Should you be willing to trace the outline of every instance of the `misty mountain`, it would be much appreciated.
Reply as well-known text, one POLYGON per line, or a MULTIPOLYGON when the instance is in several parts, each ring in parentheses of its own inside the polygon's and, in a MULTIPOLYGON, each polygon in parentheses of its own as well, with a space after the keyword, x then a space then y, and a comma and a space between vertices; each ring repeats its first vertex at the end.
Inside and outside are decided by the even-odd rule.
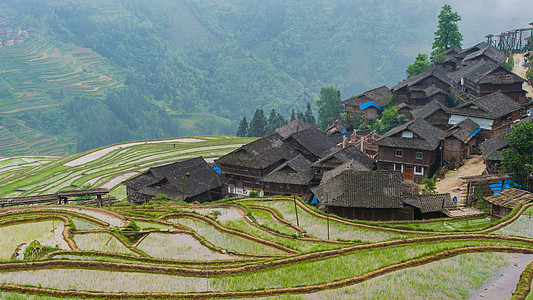
MULTIPOLYGON (((1 47, 0 67, 16 75, 0 77, 0 142, 0 154, 29 153, 57 154, 85 150, 107 144, 145 138, 145 123, 148 139, 202 134, 235 133, 238 121, 244 114, 249 118, 256 108, 276 109, 287 116, 292 109, 303 110, 308 102, 313 103, 321 87, 334 86, 342 92, 343 99, 381 85, 393 85, 405 78, 405 68, 419 52, 429 52, 436 27, 436 17, 443 3, 439 1, 345 0, 290 1, 282 0, 229 0, 225 1, 173 0, 4 0, 0 12, 15 30, 21 32, 30 28, 36 28, 37 36, 29 39, 15 51, 1 47), (59 81, 67 83, 65 87, 53 85, 59 81)), ((486 2, 478 0, 466 4, 455 1, 460 9, 456 8, 466 24, 480 24, 460 28, 469 44, 482 41, 486 30, 507 30, 526 17, 507 17, 494 10, 497 6, 478 9, 486 2), (495 25, 492 16, 506 21, 495 25)), ((526 26, 529 20, 517 26, 526 26)))

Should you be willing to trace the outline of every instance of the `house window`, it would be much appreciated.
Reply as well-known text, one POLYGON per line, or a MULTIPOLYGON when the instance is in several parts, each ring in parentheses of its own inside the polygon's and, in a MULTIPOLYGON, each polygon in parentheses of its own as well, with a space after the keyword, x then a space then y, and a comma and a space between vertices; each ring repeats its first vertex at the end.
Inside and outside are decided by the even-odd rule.
POLYGON ((421 166, 415 166, 414 169, 414 174, 417 175, 424 175, 423 172, 423 167, 421 166))
POLYGON ((422 159, 423 157, 423 153, 421 152, 416 152, 415 157, 417 159, 422 159))
POLYGON ((265 185, 268 189, 270 187, 270 183, 265 183, 265 185))
POLYGON ((287 189, 290 189, 291 188, 290 184, 287 184, 287 189))
POLYGON ((405 138, 413 138, 413 136, 414 136, 412 131, 403 131, 402 133, 402 137, 405 138))
POLYGON ((260 184, 260 179, 257 179, 255 180, 256 184, 260 184))
POLYGON ((398 171, 402 172, 403 170, 403 165, 401 164, 394 164, 394 171, 398 171))
POLYGON ((247 171, 248 171, 248 167, 244 167, 244 170, 247 171))
POLYGON ((283 188, 283 184, 281 184, 279 186, 281 190, 283 188))
POLYGON ((401 150, 397 149, 395 153, 395 156, 398 157, 402 157, 403 155, 403 150, 401 150))

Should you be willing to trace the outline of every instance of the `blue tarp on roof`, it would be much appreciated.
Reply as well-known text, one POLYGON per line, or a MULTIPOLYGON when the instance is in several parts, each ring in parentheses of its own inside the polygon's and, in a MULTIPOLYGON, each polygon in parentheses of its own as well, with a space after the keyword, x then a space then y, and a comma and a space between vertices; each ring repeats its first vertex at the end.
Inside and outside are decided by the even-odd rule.
POLYGON ((367 102, 359 106, 360 109, 363 110, 371 106, 373 106, 379 109, 380 110, 381 110, 383 109, 374 103, 370 101, 367 102))
POLYGON ((213 170, 219 174, 220 176, 221 174, 221 172, 220 167, 213 167, 213 170))
POLYGON ((316 196, 314 196, 312 200, 311 204, 317 204, 318 201, 316 196))
POLYGON ((478 129, 474 131, 474 132, 469 135, 472 137, 474 137, 480 130, 481 132, 481 128, 478 128, 478 129))
POLYGON ((343 129, 342 132, 344 134, 349 133, 347 131, 343 129))
POLYGON ((506 190, 513 186, 514 186, 514 182, 511 180, 505 180, 503 183, 503 187, 502 185, 502 181, 499 182, 495 184, 490 185, 492 191, 496 194, 506 190))

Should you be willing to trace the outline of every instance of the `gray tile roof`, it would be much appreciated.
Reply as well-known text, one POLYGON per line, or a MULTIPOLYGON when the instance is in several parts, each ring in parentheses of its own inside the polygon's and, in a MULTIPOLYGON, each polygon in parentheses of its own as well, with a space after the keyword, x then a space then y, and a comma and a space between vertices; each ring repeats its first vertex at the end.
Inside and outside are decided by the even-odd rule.
POLYGON ((165 194, 171 198, 175 198, 182 195, 184 184, 185 182, 185 193, 187 197, 195 196, 216 188, 220 188, 224 186, 225 182, 224 178, 214 171, 203 158, 199 157, 150 169, 144 173, 122 183, 128 187, 133 188, 144 194, 155 196, 165 194))
POLYGON ((312 125, 310 125, 298 119, 296 119, 283 126, 276 129, 276 133, 278 133, 282 138, 286 138, 290 136, 292 134, 312 127, 312 125))
POLYGON ((462 77, 477 84, 489 83, 492 84, 510 84, 518 82, 525 82, 525 80, 519 76, 507 70, 501 66, 502 65, 491 61, 479 60, 480 61, 475 61, 468 65, 456 71, 447 74, 452 81, 459 85, 462 77))
POLYGON ((439 110, 444 110, 442 111, 447 112, 448 109, 442 104, 438 101, 437 100, 433 100, 424 106, 417 109, 411 110, 411 112, 410 112, 414 119, 419 119, 417 118, 425 119, 433 114, 439 110))
POLYGON ((479 129, 479 125, 473 121, 469 118, 466 118, 466 119, 456 124, 449 129, 444 133, 443 138, 451 137, 455 137, 456 138, 464 143, 466 143, 472 138, 471 134, 478 129, 479 129))
POLYGON ((325 156, 321 159, 312 164, 313 167, 322 168, 334 168, 344 163, 354 160, 363 166, 370 170, 374 168, 375 161, 364 153, 352 145, 348 146, 325 156))
POLYGON ((461 59, 461 60, 470 54, 480 50, 488 46, 489 45, 484 42, 481 42, 471 47, 464 49, 454 56, 457 58, 461 59))
POLYGON ((324 157, 326 153, 336 145, 332 140, 327 137, 327 135, 315 127, 310 127, 310 128, 300 131, 293 133, 284 140, 290 142, 291 140, 296 142, 304 148, 315 156, 320 158, 324 157))
POLYGON ((365 166, 359 162, 355 160, 349 160, 341 165, 334 168, 334 169, 324 172, 322 179, 325 182, 334 177, 347 170, 362 171, 369 171, 373 170, 365 166))
POLYGON ((311 167, 311 162, 302 155, 298 155, 298 156, 287 162, 281 165, 263 178, 264 182, 304 185, 308 185, 311 180, 312 180, 314 172, 311 167))
POLYGON ((358 106, 363 104, 369 101, 371 101, 379 106, 383 108, 384 104, 390 99, 391 95, 390 89, 386 86, 383 86, 367 91, 359 95, 350 98, 340 102, 343 104, 353 105, 358 106))
POLYGON ((416 149, 432 151, 438 147, 440 143, 440 138, 443 133, 443 131, 433 126, 423 119, 416 119, 414 120, 392 129, 375 142, 378 146, 385 146, 392 147, 416 149), (401 136, 403 131, 410 131, 417 135, 412 138, 405 138, 401 136))
POLYGON ((434 66, 419 74, 406 79, 397 85, 392 88, 392 91, 396 91, 406 87, 414 85, 429 77, 433 76, 438 79, 447 84, 451 86, 452 82, 448 76, 447 77, 448 71, 441 66, 434 66))
POLYGON ((501 154, 501 150, 508 147, 508 143, 505 138, 508 133, 512 131, 510 127, 509 129, 492 138, 487 140, 480 145, 481 152, 485 160, 490 161, 501 161, 502 157, 501 154))
POLYGON ((501 92, 499 91, 488 95, 449 109, 449 113, 458 115, 488 119, 496 119, 521 109, 521 105, 501 92))
POLYGON ((403 208, 401 192, 402 188, 402 176, 400 172, 396 171, 365 171, 345 170, 336 176, 326 181, 323 180, 320 185, 312 189, 313 193, 317 196, 321 206, 325 205, 327 200, 329 206, 363 208, 403 208))
POLYGON ((454 202, 453 202, 449 193, 442 194, 423 194, 419 196, 419 200, 421 205, 420 209, 421 213, 425 213, 438 212, 442 211, 442 208, 454 208, 455 206, 454 202))
POLYGON ((266 168, 281 161, 284 162, 296 157, 299 153, 290 147, 278 133, 275 133, 259 139, 243 146, 223 156, 216 160, 217 165, 223 164, 262 169, 266 168))
POLYGON ((486 47, 465 56, 462 62, 467 62, 467 61, 476 59, 482 56, 486 56, 487 57, 496 63, 500 64, 504 63, 507 59, 507 55, 504 52, 497 49, 493 46, 490 45, 486 47))

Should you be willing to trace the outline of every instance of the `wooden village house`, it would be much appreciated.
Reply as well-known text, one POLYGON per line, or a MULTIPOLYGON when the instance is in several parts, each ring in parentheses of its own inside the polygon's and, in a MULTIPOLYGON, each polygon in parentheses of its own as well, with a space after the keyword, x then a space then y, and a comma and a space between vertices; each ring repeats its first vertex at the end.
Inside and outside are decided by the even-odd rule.
POLYGON ((297 195, 303 198, 308 195, 311 182, 313 179, 314 172, 311 166, 312 162, 307 159, 303 155, 299 154, 298 156, 284 163, 263 178, 263 185, 262 189, 265 196, 272 195, 297 195))
POLYGON ((478 124, 477 124, 468 118, 456 124, 445 132, 441 138, 442 142, 442 161, 448 164, 462 165, 465 159, 470 157, 475 152, 475 148, 477 145, 476 135, 481 129, 478 124))
POLYGON ((443 131, 431 125, 426 121, 422 119, 416 119, 394 128, 389 131, 380 139, 375 142, 379 148, 377 158, 378 169, 399 171, 402 173, 405 180, 412 180, 418 182, 426 177, 430 177, 438 167, 440 162, 440 141, 443 131))
POLYGON ((224 178, 212 169, 203 158, 198 157, 161 166, 153 167, 141 174, 127 180, 122 183, 127 189, 127 195, 128 201, 139 204, 147 202, 151 200, 155 197, 166 195, 167 198, 175 200, 181 199, 187 202, 206 202, 220 199, 225 195, 226 185, 224 178))
POLYGON ((481 130, 478 134, 478 140, 481 142, 487 139, 495 136, 501 133, 511 126, 512 123, 520 118, 521 105, 501 92, 496 92, 474 100, 449 109, 450 116, 449 123, 452 126, 468 118, 469 118, 480 126, 481 130))
POLYGON ((496 92, 501 92, 515 101, 521 104, 526 103, 526 93, 521 87, 526 80, 506 69, 500 64, 490 61, 482 60, 478 60, 454 72, 449 73, 449 77, 453 82, 454 89, 473 99, 483 97, 496 92))
POLYGON ((507 140, 505 139, 506 135, 512 130, 509 127, 507 130, 494 137, 487 140, 483 142, 480 146, 481 152, 483 156, 484 161, 487 173, 490 174, 496 174, 500 173, 502 156, 501 155, 502 150, 509 147, 507 140))
POLYGON ((411 110, 412 119, 423 119, 432 125, 440 129, 445 131, 450 127, 449 122, 450 114, 447 107, 442 103, 436 100, 434 100, 423 106, 417 109, 411 110))
POLYGON ((491 215, 499 218, 503 218, 510 214, 513 209, 517 206, 521 204, 527 204, 533 202, 533 194, 529 192, 512 188, 511 188, 500 193, 495 194, 491 196, 485 197, 486 202, 490 203, 491 209, 491 215))
POLYGON ((391 93, 396 97, 397 101, 406 103, 413 106, 424 106, 432 100, 438 100, 445 103, 448 92, 452 83, 451 79, 447 75, 448 71, 442 66, 434 66, 419 74, 406 79, 392 88, 391 93))
POLYGON ((341 102, 345 107, 346 116, 348 120, 361 119, 373 123, 380 118, 384 106, 391 97, 391 91, 385 86, 379 87, 350 98, 341 102))
POLYGON ((394 171, 359 171, 351 169, 347 169, 340 171, 335 170, 329 171, 335 173, 332 177, 325 174, 319 186, 312 188, 313 192, 317 198, 319 208, 328 212, 345 218, 377 221, 378 220, 412 220, 414 217, 414 209, 409 206, 404 206, 402 200, 402 176, 400 172, 394 171))

